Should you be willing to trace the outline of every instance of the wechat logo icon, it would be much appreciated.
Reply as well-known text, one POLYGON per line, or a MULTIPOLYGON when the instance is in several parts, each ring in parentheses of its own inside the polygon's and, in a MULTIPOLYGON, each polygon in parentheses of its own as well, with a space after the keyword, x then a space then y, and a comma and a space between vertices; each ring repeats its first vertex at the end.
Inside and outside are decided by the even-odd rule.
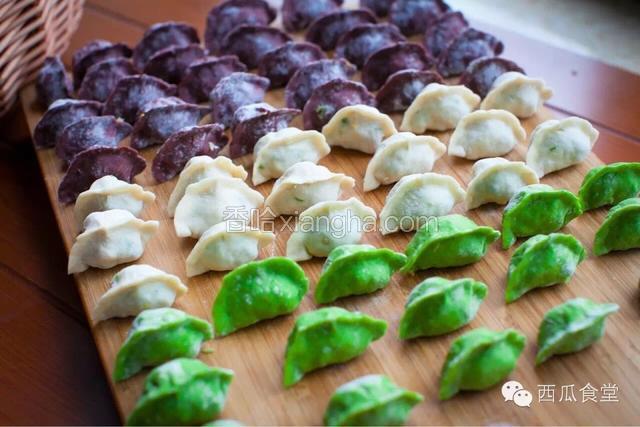
POLYGON ((511 381, 507 382, 503 384, 501 391, 505 402, 509 401, 513 401, 516 406, 520 407, 530 407, 533 400, 532 394, 522 386, 522 384, 517 381, 511 381))

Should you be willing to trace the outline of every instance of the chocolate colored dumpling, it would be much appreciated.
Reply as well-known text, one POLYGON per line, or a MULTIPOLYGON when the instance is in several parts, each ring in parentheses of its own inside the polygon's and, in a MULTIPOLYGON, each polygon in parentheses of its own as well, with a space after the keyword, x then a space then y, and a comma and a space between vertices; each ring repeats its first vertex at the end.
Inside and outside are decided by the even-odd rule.
POLYGON ((282 16, 284 28, 288 31, 293 32, 304 30, 317 18, 321 16, 339 9, 344 1, 342 0, 284 0, 282 8, 282 16))
POLYGON ((326 58, 325 54, 317 45, 306 42, 288 42, 283 45, 266 53, 262 58, 258 67, 258 74, 268 78, 271 83, 271 88, 279 88, 285 86, 297 70, 305 65, 318 60, 326 58))
POLYGON ((427 28, 435 22, 441 15, 449 10, 449 6, 442 0, 396 0, 390 5, 389 17, 389 21, 397 26, 406 36, 410 36, 418 34, 423 34, 427 28))
POLYGON ((196 29, 185 23, 169 21, 169 22, 156 23, 148 28, 140 41, 133 50, 133 63, 137 70, 143 70, 149 59, 157 52, 171 46, 186 46, 192 44, 199 44, 200 41, 196 29))
POLYGON ((303 114, 303 121, 305 130, 316 130, 321 131, 323 126, 330 120, 337 111, 344 107, 354 105, 361 105, 376 106, 376 102, 374 97, 362 83, 337 79, 316 88, 304 107, 303 114))
POLYGON ((173 45, 159 51, 149 58, 144 68, 144 73, 150 75, 160 78, 170 83, 176 84, 180 82, 185 75, 187 67, 197 60, 206 57, 206 52, 199 44, 189 44, 191 45, 179 46, 173 45))
POLYGON ((290 36, 277 28, 265 26, 245 25, 241 25, 226 35, 223 41, 222 50, 225 54, 230 54, 235 55, 250 69, 257 68, 260 61, 266 53, 283 45, 291 40, 290 36))
POLYGON ((441 54, 438 59, 437 69, 443 77, 449 77, 462 74, 472 61, 481 57, 490 56, 496 56, 502 53, 504 46, 497 38, 487 33, 471 28, 469 28, 449 44, 447 48, 441 54))
POLYGON ((414 43, 397 43, 397 44, 381 49, 372 54, 367 60, 362 71, 362 80, 369 90, 374 91, 379 89, 386 81, 388 77, 398 71, 410 69, 419 70, 425 70, 431 68, 433 64, 433 60, 429 57, 425 50, 421 45, 414 43))
POLYGON ((137 74, 130 59, 122 57, 115 57, 97 63, 91 66, 87 71, 78 92, 78 98, 93 100, 104 102, 108 97, 119 81, 124 77, 137 74))
POLYGON ((316 87, 335 79, 342 79, 347 80, 356 73, 357 68, 344 59, 322 59, 308 64, 298 69, 289 81, 285 89, 285 100, 287 107, 292 108, 302 109, 316 87))
POLYGON ((406 41, 406 39, 396 26, 386 23, 379 24, 363 24, 355 27, 343 35, 338 41, 335 51, 335 56, 339 58, 344 58, 348 60, 359 68, 363 66, 369 56, 373 53, 382 48, 390 46, 396 43, 406 41))
POLYGON ((178 87, 178 96, 187 102, 196 103, 207 102, 211 91, 221 79, 235 72, 242 72, 247 71, 247 67, 234 55, 218 57, 207 57, 193 62, 187 69, 184 77, 178 87))
POLYGON ((380 89, 376 95, 379 110, 385 113, 401 112, 407 109, 422 90, 430 83, 438 83, 443 84, 443 79, 437 72, 425 70, 416 70, 410 69, 399 71, 389 76, 385 83, 380 89))
POLYGON ((306 36, 306 40, 316 44, 326 51, 334 49, 340 37, 355 27, 362 24, 369 23, 375 23, 376 19, 372 12, 367 9, 355 9, 353 10, 338 10, 321 16, 311 23, 306 36))
POLYGON ((449 11, 439 17, 440 18, 426 29, 424 40, 424 44, 428 52, 432 57, 436 58, 446 49, 448 45, 468 28, 468 23, 461 12, 457 11, 449 11))
POLYGON ((51 147, 55 146, 60 135, 65 127, 85 117, 100 115, 102 108, 102 104, 98 102, 93 101, 66 99, 60 99, 51 104, 35 127, 33 135, 34 144, 39 148, 51 147))
POLYGON ((231 126, 233 121, 234 114, 241 106, 262 102, 269 86, 269 79, 252 74, 243 72, 237 72, 221 79, 211 92, 209 96, 211 108, 211 113, 212 121, 221 124, 226 128, 231 126))
POLYGON ((173 96, 176 91, 176 87, 162 80, 152 76, 143 74, 124 77, 120 79, 106 101, 104 107, 104 114, 123 118, 127 122, 132 124, 136 121, 138 113, 143 106, 149 102, 158 98, 173 96))
POLYGON ((72 59, 73 85, 75 89, 79 89, 88 69, 93 65, 105 60, 112 58, 128 58, 132 56, 132 51, 127 45, 120 43, 114 43, 104 40, 95 40, 88 43, 79 49, 73 54, 72 59))
POLYGON ((486 96, 491 89, 494 82, 499 76, 505 73, 514 71, 524 74, 524 70, 514 62, 500 57, 491 56, 479 58, 471 62, 460 78, 460 84, 464 85, 483 98, 486 96))
POLYGON ((41 105, 46 108, 56 100, 61 99, 70 98, 73 92, 71 80, 67 74, 59 55, 45 58, 43 65, 38 74, 36 82, 36 87, 38 99, 41 105))

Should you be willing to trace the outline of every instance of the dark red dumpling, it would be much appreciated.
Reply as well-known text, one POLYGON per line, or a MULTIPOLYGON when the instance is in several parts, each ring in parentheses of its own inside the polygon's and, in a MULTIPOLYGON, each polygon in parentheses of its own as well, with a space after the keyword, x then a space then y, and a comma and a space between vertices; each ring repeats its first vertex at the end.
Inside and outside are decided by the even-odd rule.
POLYGON ((300 31, 305 29, 317 18, 325 14, 335 11, 341 7, 343 0, 284 0, 282 8, 282 13, 283 25, 286 30, 290 32, 300 31))
POLYGON ((160 183, 170 180, 181 172, 189 160, 193 157, 203 155, 209 156, 215 158, 226 145, 229 139, 225 136, 223 127, 218 124, 209 124, 201 126, 195 126, 183 129, 171 135, 158 151, 152 163, 152 173, 156 181, 160 183))
POLYGON ((73 91, 71 81, 65 70, 64 66, 59 55, 45 58, 43 65, 38 74, 36 84, 36 88, 39 102, 43 107, 47 108, 50 104, 59 99, 70 98, 73 91))
POLYGON ((276 12, 265 0, 227 0, 210 10, 207 16, 205 34, 205 46, 211 53, 215 54, 219 53, 226 35, 240 25, 268 25, 276 18, 276 12))
POLYGON ((163 22, 157 23, 148 28, 144 34, 141 40, 134 49, 133 56, 133 65, 140 71, 144 69, 148 60, 157 52, 171 46, 184 46, 192 44, 199 44, 200 41, 196 29, 186 23, 176 22, 163 22))
POLYGON ((94 101, 65 99, 60 99, 51 104, 35 127, 33 135, 33 139, 35 146, 39 148, 52 147, 56 145, 58 139, 64 128, 72 123, 85 117, 100 115, 102 108, 102 104, 94 101))
POLYGON ((455 12, 451 11, 444 14, 434 23, 428 27, 425 33, 424 43, 428 52, 432 57, 436 58, 446 49, 448 45, 468 28, 468 23, 461 12, 457 11, 455 12))
POLYGON ((118 147, 109 147, 95 146, 82 151, 74 157, 58 188, 58 201, 64 204, 73 203, 80 193, 87 190, 95 180, 108 175, 112 175, 123 181, 132 182, 133 178, 144 170, 147 162, 134 149, 122 146, 118 147))
POLYGON ((427 28, 435 22, 441 15, 449 10, 449 6, 442 0, 395 0, 390 7, 389 14, 389 21, 397 26, 407 36, 419 34, 423 34, 427 28))
POLYGON ((360 8, 366 8, 374 12, 376 16, 381 17, 386 16, 389 12, 390 7, 394 0, 360 0, 360 8))
POLYGON ((421 45, 414 43, 397 43, 397 44, 381 49, 370 55, 365 64, 362 71, 362 80, 365 85, 371 91, 377 90, 384 84, 388 77, 398 71, 410 69, 419 70, 425 70, 431 68, 433 64, 433 60, 429 56, 421 45))
POLYGON ((106 101, 104 107, 104 115, 112 115, 122 118, 129 123, 134 123, 137 118, 137 114, 143 106, 154 99, 171 96, 175 95, 176 87, 162 80, 152 76, 143 74, 124 77, 120 79, 106 101))
POLYGON ((185 75, 187 67, 197 60, 206 57, 206 52, 199 44, 191 44, 184 46, 170 46, 157 52, 149 58, 144 68, 144 73, 150 75, 160 78, 170 83, 176 84, 180 82, 185 75))
POLYGON ((122 57, 115 57, 97 63, 91 66, 87 71, 78 92, 78 98, 93 100, 104 102, 108 97, 117 84, 119 80, 124 77, 137 74, 130 59, 122 57))
POLYGON ((363 24, 355 27, 343 35, 338 41, 335 50, 335 56, 339 58, 344 58, 348 60, 359 68, 363 67, 366 60, 371 54, 382 48, 390 46, 396 43, 407 41, 396 26, 386 23, 380 24, 363 24))
POLYGON ((437 72, 424 70, 401 70, 391 75, 377 93, 376 98, 379 110, 385 113, 401 112, 406 110, 411 104, 417 95, 430 83, 443 83, 443 79, 437 72))
POLYGON ((211 91, 221 79, 235 72, 242 72, 247 71, 247 67, 234 55, 218 57, 207 57, 192 63, 187 69, 184 77, 178 87, 178 96, 187 102, 196 103, 207 102, 211 91))
POLYGON ((114 147, 118 146, 119 142, 131 133, 132 127, 124 121, 113 116, 93 116, 81 119, 65 127, 57 141, 55 149, 57 156, 63 160, 65 167, 79 153, 93 146, 101 146, 114 147))
POLYGON ((76 51, 72 58, 73 83, 75 90, 79 88, 88 69, 93 65, 105 60, 112 58, 129 58, 132 54, 132 50, 127 46, 121 43, 115 44, 105 40, 94 40, 76 51))
POLYGON ((263 55, 258 68, 258 74, 268 78, 271 83, 271 88, 275 88, 284 87, 298 69, 305 65, 318 60, 326 58, 325 53, 317 45, 306 42, 289 42, 263 55))
POLYGON ((334 49, 340 37, 356 26, 367 23, 375 23, 376 19, 372 12, 367 9, 356 9, 354 10, 340 10, 329 13, 318 18, 312 22, 306 35, 306 40, 316 44, 326 51, 334 49))
POLYGON ((293 118, 302 112, 297 109, 275 109, 267 104, 261 103, 244 106, 237 110, 234 116, 234 122, 231 142, 229 146, 230 158, 236 158, 253 152, 254 146, 260 138, 268 133, 278 131, 287 127, 293 118), (253 108, 256 106, 260 108, 253 108))
POLYGON ((165 98, 159 98, 146 104, 141 110, 133 128, 131 136, 131 147, 139 150, 154 145, 162 144, 173 133, 187 127, 197 125, 204 116, 209 112, 208 108, 193 104, 189 104, 178 98, 174 97, 169 97, 165 98))
POLYGON ((460 78, 460 84, 464 85, 483 98, 488 94, 495 80, 501 75, 507 72, 516 71, 524 74, 524 70, 514 62, 500 57, 492 57, 487 57, 479 58, 471 62, 460 78))
POLYGON ((487 33, 471 28, 466 30, 452 42, 448 46, 441 54, 438 59, 437 69, 443 77, 449 77, 458 75, 463 73, 468 65, 474 60, 486 56, 496 56, 502 53, 504 46, 497 38, 487 33))
POLYGON ((298 69, 289 81, 285 89, 285 100, 287 107, 292 108, 302 109, 316 87, 335 79, 342 79, 347 80, 356 73, 356 67, 343 59, 323 59, 309 64, 298 69))
POLYGON ((221 124, 225 127, 231 127, 235 111, 242 106, 262 102, 270 83, 268 79, 253 74, 242 72, 237 72, 221 79, 211 92, 209 98, 211 105, 211 113, 212 121, 221 124))
POLYGON ((354 105, 361 105, 376 106, 376 102, 374 97, 367 89, 364 85, 358 82, 341 80, 333 80, 315 89, 312 95, 306 104, 303 111, 303 117, 304 129, 321 131, 323 126, 330 120, 337 111, 344 107, 354 105))
POLYGON ((266 53, 283 45, 291 40, 290 36, 277 28, 265 26, 245 25, 241 25, 229 33, 227 35, 223 41, 222 50, 225 54, 235 55, 250 69, 257 68, 260 61, 266 53))

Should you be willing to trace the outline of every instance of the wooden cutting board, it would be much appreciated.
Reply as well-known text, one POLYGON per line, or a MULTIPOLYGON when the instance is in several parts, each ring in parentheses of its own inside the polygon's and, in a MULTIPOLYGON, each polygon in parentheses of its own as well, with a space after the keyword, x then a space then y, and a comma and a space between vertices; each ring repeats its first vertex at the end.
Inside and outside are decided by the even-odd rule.
MULTIPOLYGON (((637 328, 640 315, 638 284, 640 277, 640 250, 620 252, 596 258, 591 253, 594 234, 606 214, 606 208, 586 213, 571 223, 562 231, 575 235, 589 251, 589 257, 580 266, 570 283, 532 292, 507 307, 503 301, 507 268, 513 249, 504 252, 497 241, 480 262, 466 267, 420 272, 413 276, 396 274, 387 288, 373 294, 339 300, 335 305, 385 319, 390 324, 387 333, 361 356, 347 363, 318 370, 290 389, 283 389, 281 372, 287 337, 298 314, 318 308, 311 298, 324 259, 314 259, 301 264, 310 279, 310 291, 295 313, 249 327, 227 337, 206 342, 199 357, 208 364, 232 369, 236 373, 221 417, 236 419, 248 424, 272 425, 285 424, 309 425, 320 424, 329 398, 337 386, 363 375, 378 373, 387 374, 399 385, 423 394, 426 400, 414 409, 409 420, 411 424, 612 424, 637 423, 640 418, 640 335, 637 328), (462 333, 481 326, 496 329, 515 328, 527 335, 527 346, 510 378, 518 381, 534 395, 534 401, 529 409, 504 400, 499 386, 483 392, 463 393, 444 403, 437 399, 439 374, 451 342, 462 333), (436 275, 452 278, 472 277, 488 284, 489 292, 476 317, 467 327, 446 336, 402 342, 397 337, 397 329, 406 298, 414 286, 426 278, 436 275), (605 338, 597 344, 577 354, 554 358, 537 368, 534 364, 537 329, 544 313, 556 305, 577 296, 620 304, 620 311, 608 320, 605 338), (587 383, 599 390, 609 384, 617 385, 617 402, 584 402, 581 390, 587 383), (555 385, 555 402, 539 402, 538 391, 542 385, 555 385), (560 401, 563 386, 568 391, 572 386, 576 401, 560 401)), ((224 273, 210 273, 187 280, 185 272, 185 260, 196 240, 178 238, 165 208, 176 179, 159 185, 155 183, 148 168, 134 180, 156 194, 157 200, 143 211, 142 218, 160 220, 160 230, 150 241, 139 263, 146 263, 177 275, 189 286, 189 292, 175 303, 177 308, 211 321, 211 308, 224 273)), ((358 181, 354 191, 343 194, 344 199, 355 195, 379 213, 391 186, 363 194, 362 181, 370 155, 335 148, 321 163, 332 171, 345 173, 358 181)), ((63 172, 53 149, 36 150, 42 172, 66 248, 70 249, 78 232, 73 220, 73 206, 59 205, 56 194, 63 172)), ((127 334, 132 319, 106 321, 91 327, 107 374, 111 376, 116 354, 127 334)), ((126 265, 107 270, 91 269, 75 276, 84 307, 89 317, 99 297, 108 289, 112 276, 126 265)), ((543 183, 577 192, 585 172, 602 162, 593 154, 582 164, 544 177, 543 183)), ((110 383, 123 420, 131 410, 141 392, 147 371, 119 384, 110 383)), ((469 181, 473 162, 444 155, 435 165, 434 172, 452 175, 465 187, 469 181)), ((468 212, 459 204, 453 212, 465 214, 478 223, 500 229, 503 206, 490 205, 468 212)), ((398 233, 384 237, 377 233, 368 233, 364 242, 402 252, 413 234, 398 233)), ((42 113, 36 106, 34 87, 23 90, 22 101, 30 129, 34 128, 42 113)), ((262 252, 261 257, 284 255, 289 231, 278 232, 275 244, 262 252)), ((541 122, 552 117, 547 109, 523 123, 528 134, 541 122)), ((275 106, 283 106, 283 90, 269 92, 266 101, 275 106)), ((527 146, 520 145, 506 157, 511 160, 524 160, 527 146)), ((272 181, 257 188, 265 197, 271 192, 272 181)), ((153 148, 142 152, 149 165, 155 153, 153 148)), ((446 144, 450 133, 435 134, 446 144)), ((302 121, 298 117, 292 124, 299 127, 302 121)), ((276 223, 276 231, 284 224, 281 220, 276 223)), ((247 167, 251 159, 242 159, 247 167)), ((401 116, 393 117, 398 125, 401 116)))

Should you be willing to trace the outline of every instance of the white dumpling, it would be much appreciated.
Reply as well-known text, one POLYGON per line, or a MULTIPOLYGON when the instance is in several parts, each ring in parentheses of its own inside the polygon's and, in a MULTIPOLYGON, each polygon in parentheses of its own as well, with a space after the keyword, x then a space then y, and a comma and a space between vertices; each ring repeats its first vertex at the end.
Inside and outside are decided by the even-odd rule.
POLYGON ((553 93, 551 89, 546 86, 545 82, 541 79, 529 77, 519 72, 512 71, 500 75, 493 83, 490 91, 481 103, 480 108, 484 110, 493 109, 500 109, 509 111, 520 118, 527 118, 533 116, 542 107, 543 103, 552 97, 553 93))
POLYGON ((293 165, 276 181, 270 194, 265 201, 265 205, 275 216, 284 215, 295 215, 319 202, 335 200, 339 199, 341 193, 355 187, 355 179, 340 173, 334 173, 325 167, 309 162, 301 162, 293 165))
POLYGON ((368 164, 364 179, 363 187, 365 192, 373 190, 382 185, 392 184, 404 176, 419 173, 430 172, 433 168, 435 161, 441 157, 446 151, 446 146, 435 137, 431 136, 418 136, 409 132, 400 132, 384 140, 368 164))
POLYGON ((448 155, 474 160, 487 157, 498 157, 506 154, 513 150, 518 143, 524 143, 526 139, 526 132, 517 117, 510 112, 503 110, 477 110, 464 117, 458 124, 451 136, 448 147, 448 155))
POLYGON ((189 185, 208 178, 217 177, 223 177, 238 178, 244 181, 248 174, 244 167, 234 164, 229 158, 222 156, 214 158, 207 156, 197 156, 190 159, 180 174, 177 182, 170 196, 167 208, 167 212, 171 218, 174 216, 176 207, 178 203, 184 195, 186 189, 189 185))
POLYGON ((324 136, 320 132, 313 130, 304 131, 293 127, 289 127, 278 131, 269 133, 259 139, 254 148, 254 161, 252 177, 253 184, 257 186, 271 179, 280 177, 289 168, 295 164, 304 161, 315 163, 330 153, 331 149, 324 136))
POLYGON ((464 200, 465 192, 458 182, 450 176, 436 173, 425 173, 406 176, 399 180, 389 193, 386 199, 385 204, 380 214, 380 231, 384 235, 398 231, 412 231, 427 223, 430 218, 446 215, 451 212, 454 206, 464 200))
POLYGON ((187 258, 186 263, 187 276, 192 277, 210 271, 228 271, 257 258, 260 250, 274 241, 275 237, 274 233, 247 226, 237 230, 233 224, 226 222, 221 222, 208 229, 200 238, 187 258))
POLYGON ((174 225, 177 236, 198 238, 208 229, 214 225, 226 220, 240 222, 249 222, 253 212, 263 204, 264 198, 260 193, 252 189, 242 180, 238 178, 218 177, 211 177, 189 185, 176 208, 174 218, 174 225))
POLYGON ((459 121, 465 116, 477 108, 480 103, 480 97, 465 86, 459 85, 452 86, 435 83, 430 83, 422 91, 413 101, 404 114, 400 130, 421 134, 428 130, 445 131, 455 128, 459 121))
POLYGON ((187 288, 178 277, 148 265, 143 264, 127 266, 113 276, 110 289, 101 296, 93 312, 93 319, 96 323, 110 318, 136 316, 144 310, 166 307, 170 307, 174 302, 176 298, 181 296, 187 292, 187 288))
POLYGON ((509 161, 503 158, 488 158, 477 161, 472 168, 472 178, 468 186, 465 201, 468 210, 473 209, 484 204, 489 203, 506 204, 522 187, 533 184, 538 184, 539 180, 535 172, 528 167, 522 162, 509 161))
POLYGON ((131 212, 134 216, 138 216, 142 210, 145 204, 153 202, 155 198, 154 192, 146 191, 139 184, 133 184, 120 180, 111 174, 100 178, 94 181, 88 190, 79 194, 74 206, 74 214, 77 226, 81 227, 85 219, 90 213, 115 209, 122 209, 131 212))
POLYGON ((296 261, 310 260, 313 256, 320 257, 325 257, 336 247, 347 244, 358 244, 362 239, 365 231, 373 231, 375 228, 376 212, 354 197, 344 201, 332 201, 319 203, 311 207, 300 214, 295 231, 291 235, 287 243, 286 256, 296 261))
POLYGON ((586 159, 600 134, 588 121, 578 117, 569 117, 561 120, 550 120, 542 123, 536 127, 532 133, 526 159, 527 166, 534 170, 540 179, 547 174, 579 163, 586 159))
POLYGON ((70 251, 68 266, 68 274, 83 272, 90 267, 105 269, 124 263, 136 260, 142 256, 146 243, 158 229, 159 221, 144 221, 137 218, 128 211, 119 209, 90 213, 84 221, 84 230, 76 239, 70 251))
POLYGON ((383 140, 398 132, 391 118, 387 115, 382 113, 373 107, 364 105, 354 105, 345 107, 336 112, 327 124, 323 127, 322 132, 330 146, 339 146, 348 149, 357 150, 369 154, 373 154, 380 145, 383 140))

